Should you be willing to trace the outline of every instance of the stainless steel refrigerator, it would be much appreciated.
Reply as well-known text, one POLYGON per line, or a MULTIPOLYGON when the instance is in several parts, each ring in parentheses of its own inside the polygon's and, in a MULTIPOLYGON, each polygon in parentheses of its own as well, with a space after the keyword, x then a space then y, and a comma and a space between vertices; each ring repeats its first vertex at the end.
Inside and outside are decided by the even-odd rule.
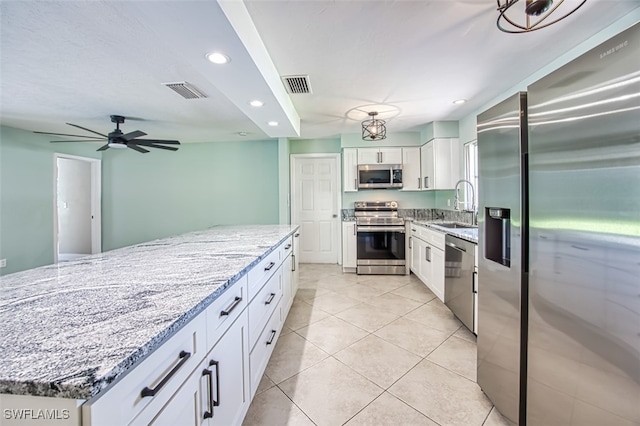
POLYGON ((528 87, 526 93, 519 93, 478 116, 479 195, 478 352, 478 384, 506 418, 519 425, 640 425, 640 23, 623 32, 528 87))

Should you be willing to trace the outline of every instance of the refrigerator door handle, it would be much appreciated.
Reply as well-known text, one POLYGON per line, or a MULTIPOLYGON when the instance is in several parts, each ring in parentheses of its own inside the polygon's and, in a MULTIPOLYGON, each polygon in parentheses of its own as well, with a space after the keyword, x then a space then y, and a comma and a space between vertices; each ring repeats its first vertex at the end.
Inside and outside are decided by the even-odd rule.
POLYGON ((474 271, 472 274, 472 293, 476 294, 478 293, 477 284, 477 271, 474 271))

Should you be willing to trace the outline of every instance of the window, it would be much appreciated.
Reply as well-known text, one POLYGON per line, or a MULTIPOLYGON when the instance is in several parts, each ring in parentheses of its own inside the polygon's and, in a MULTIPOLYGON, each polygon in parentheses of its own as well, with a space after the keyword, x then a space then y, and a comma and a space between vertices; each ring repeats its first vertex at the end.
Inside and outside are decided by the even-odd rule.
MULTIPOLYGON (((465 179, 472 183, 475 195, 475 209, 477 212, 478 204, 478 161, 477 140, 465 143, 464 148, 465 176, 465 179)), ((465 199, 465 210, 470 210, 474 207, 471 204, 472 200, 471 199, 472 197, 469 190, 468 185, 465 185, 464 189, 465 199)))

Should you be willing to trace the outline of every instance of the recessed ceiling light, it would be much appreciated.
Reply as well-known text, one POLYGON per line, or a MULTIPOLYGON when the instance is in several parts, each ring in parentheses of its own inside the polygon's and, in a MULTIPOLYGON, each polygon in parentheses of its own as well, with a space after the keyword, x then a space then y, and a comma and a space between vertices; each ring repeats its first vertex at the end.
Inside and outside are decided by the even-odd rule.
POLYGON ((252 107, 261 107, 265 104, 261 101, 259 100, 253 100, 249 102, 252 107))
POLYGON ((452 102, 457 105, 458 105, 466 103, 468 101, 465 99, 459 99, 452 102))
POLYGON ((239 137, 240 136, 244 136, 243 137, 248 135, 248 133, 246 132, 240 131, 242 132, 238 132, 239 137))
POLYGON ((274 127, 279 125, 280 124, 276 121, 270 121, 269 120, 268 125, 274 127))
POLYGON ((230 58, 227 56, 219 52, 217 52, 207 53, 206 58, 211 62, 217 64, 225 64, 229 62, 230 62, 230 58))

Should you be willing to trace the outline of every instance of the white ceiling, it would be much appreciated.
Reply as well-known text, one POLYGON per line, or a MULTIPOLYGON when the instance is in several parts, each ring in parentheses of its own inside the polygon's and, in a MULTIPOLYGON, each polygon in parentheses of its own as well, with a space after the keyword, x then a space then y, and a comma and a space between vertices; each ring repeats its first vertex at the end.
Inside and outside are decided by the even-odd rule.
POLYGON ((87 1, 59 1, 37 2, 0 1, 1 27, 0 124, 22 129, 77 134, 84 133, 63 123, 69 122, 105 133, 115 126, 108 120, 111 113, 128 116, 123 131, 143 130, 153 138, 169 138, 189 142, 222 141, 276 137, 318 138, 358 132, 366 111, 379 110, 388 121, 388 132, 417 130, 426 123, 439 120, 458 120, 474 111, 591 36, 640 6, 640 0, 590 0, 578 12, 556 25, 528 34, 505 34, 496 29, 497 10, 495 0, 400 0, 392 1, 318 0, 246 0, 198 1, 87 1), (309 75, 313 94, 287 95, 279 76, 297 74, 309 75), (185 100, 160 83, 187 81, 208 95, 207 99, 185 100), (232 61, 223 67, 207 62, 204 54, 214 50, 224 51, 232 61), (247 104, 256 97, 266 102, 259 110, 247 104), (470 99, 462 107, 451 103, 458 98, 470 99), (278 120, 278 128, 266 125, 269 120, 278 120))

